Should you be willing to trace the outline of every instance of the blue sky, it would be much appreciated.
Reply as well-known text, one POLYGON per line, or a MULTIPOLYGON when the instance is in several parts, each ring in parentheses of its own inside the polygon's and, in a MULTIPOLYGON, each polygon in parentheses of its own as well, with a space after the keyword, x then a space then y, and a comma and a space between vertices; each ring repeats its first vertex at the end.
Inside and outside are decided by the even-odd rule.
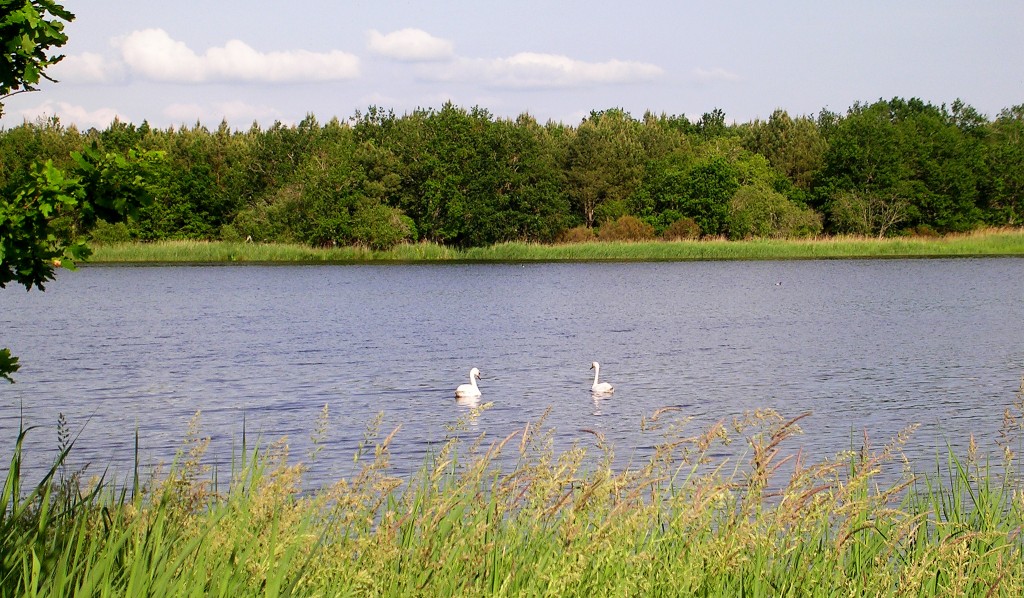
POLYGON ((252 124, 295 123, 311 112, 322 122, 376 105, 404 114, 418 107, 439 107, 448 100, 462 107, 481 106, 497 116, 513 117, 526 111, 538 119, 575 124, 591 110, 620 107, 639 117, 646 111, 696 117, 720 107, 730 122, 767 118, 778 107, 795 114, 817 114, 823 108, 842 113, 854 103, 898 96, 948 104, 958 97, 988 116, 1024 101, 1024 4, 1019 0, 968 2, 901 0, 737 2, 526 0, 363 1, 175 0, 64 0, 77 19, 68 26, 67 58, 49 72, 61 83, 41 85, 41 91, 8 97, 1 126, 10 127, 42 115, 57 115, 66 124, 105 127, 113 118, 163 127, 197 122, 215 127, 224 118, 236 130, 252 124))

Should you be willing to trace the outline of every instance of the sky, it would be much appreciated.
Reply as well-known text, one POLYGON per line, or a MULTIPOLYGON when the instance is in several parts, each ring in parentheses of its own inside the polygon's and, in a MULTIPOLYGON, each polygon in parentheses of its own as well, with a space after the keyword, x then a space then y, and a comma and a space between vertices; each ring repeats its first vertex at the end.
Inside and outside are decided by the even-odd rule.
POLYGON ((0 128, 55 114, 64 125, 105 128, 113 119, 162 127, 201 124, 214 128, 225 120, 232 129, 297 123, 310 113, 322 123, 336 117, 343 121, 372 105, 403 115, 419 108, 439 108, 447 101, 467 109, 476 105, 503 119, 528 113, 541 122, 556 121, 574 125, 593 110, 621 108, 638 118, 648 111, 697 119, 716 108, 723 110, 729 123, 765 120, 779 107, 793 116, 845 111, 855 103, 902 97, 949 105, 958 98, 990 118, 1024 100, 1024 1, 984 0, 975 3, 941 0, 779 0, 768 2, 653 0, 506 0, 364 1, 298 0, 62 0, 77 18, 67 26, 69 41, 60 51, 67 57, 47 72, 60 83, 43 82, 39 91, 7 97, 0 128))

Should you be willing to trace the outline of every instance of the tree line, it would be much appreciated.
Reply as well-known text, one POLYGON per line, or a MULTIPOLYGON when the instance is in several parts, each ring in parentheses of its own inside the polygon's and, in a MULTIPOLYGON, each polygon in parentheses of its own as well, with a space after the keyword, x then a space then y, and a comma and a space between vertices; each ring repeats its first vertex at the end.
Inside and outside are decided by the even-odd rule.
MULTIPOLYGON (((331 245, 361 244, 380 249, 416 239, 469 248, 514 240, 553 242, 561 240, 726 237, 732 239, 849 234, 880 236, 961 232, 985 226, 1018 226, 1024 209, 1024 104, 1003 110, 992 120, 960 101, 938 106, 916 99, 895 99, 855 104, 843 114, 824 111, 815 116, 792 116, 780 108, 766 120, 729 124, 720 109, 697 119, 648 113, 637 119, 619 108, 592 112, 575 127, 555 122, 541 123, 526 113, 514 119, 497 118, 479 106, 467 109, 450 104, 400 115, 377 106, 322 125, 311 115, 296 124, 234 130, 224 121, 213 131, 199 124, 166 129, 115 121, 105 129, 81 131, 51 118, 0 130, 0 197, 23 186, 32 176, 33 165, 51 161, 58 169, 71 167, 71 156, 86 151, 121 154, 131 151, 160 153, 165 158, 151 165, 153 201, 123 222, 99 222, 93 234, 100 241, 181 239, 244 240, 331 245)), ((55 213, 53 225, 71 237, 82 232, 78 213, 55 213)))

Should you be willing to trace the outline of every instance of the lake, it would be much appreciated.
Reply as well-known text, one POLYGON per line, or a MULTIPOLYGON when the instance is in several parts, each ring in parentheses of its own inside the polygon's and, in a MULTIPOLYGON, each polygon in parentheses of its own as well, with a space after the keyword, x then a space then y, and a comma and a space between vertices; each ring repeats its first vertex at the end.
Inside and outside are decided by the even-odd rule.
POLYGON ((771 407, 787 417, 812 412, 801 424, 805 433, 786 444, 819 459, 861 444, 866 432, 876 446, 884 444, 908 424, 921 424, 906 447, 915 464, 930 469, 949 443, 961 448, 972 433, 988 451, 1024 372, 1024 258, 965 259, 635 263, 88 267, 61 273, 42 293, 11 286, 0 292, 0 343, 22 359, 15 385, 0 383, 0 443, 8 456, 20 425, 39 426, 28 436, 26 465, 35 475, 54 458, 59 413, 79 436, 70 464, 125 480, 131 473, 138 432, 141 460, 145 466, 170 462, 186 434, 190 418, 200 410, 202 433, 211 437, 211 458, 226 468, 242 440, 268 442, 287 436, 293 460, 304 460, 320 413, 326 403, 331 418, 307 484, 319 485, 354 472, 353 456, 368 424, 383 412, 383 435, 402 424, 391 447, 393 471, 400 476, 414 472, 471 409, 454 401, 454 390, 477 366, 484 401, 494 404, 460 434, 496 441, 545 415, 558 449, 576 442, 593 448, 595 430, 612 442, 620 464, 643 461, 656 439, 641 431, 641 420, 662 407, 677 407, 694 432, 748 410, 771 407), (601 362, 601 379, 615 385, 614 395, 595 399, 590 392, 592 360, 601 362))

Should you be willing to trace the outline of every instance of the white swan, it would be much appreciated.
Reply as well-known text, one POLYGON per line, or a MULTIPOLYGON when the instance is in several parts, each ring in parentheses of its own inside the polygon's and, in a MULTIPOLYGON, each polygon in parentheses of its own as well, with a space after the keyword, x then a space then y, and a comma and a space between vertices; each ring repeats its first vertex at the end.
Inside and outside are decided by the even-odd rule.
POLYGON ((471 383, 459 385, 456 390, 455 393, 456 398, 476 398, 481 396, 481 393, 476 383, 476 380, 481 378, 479 370, 475 367, 470 370, 469 377, 471 383))
POLYGON ((598 362, 594 361, 592 364, 591 369, 595 370, 594 382, 592 386, 592 392, 602 394, 611 393, 614 391, 614 387, 610 384, 606 382, 600 382, 598 381, 600 366, 598 362))

